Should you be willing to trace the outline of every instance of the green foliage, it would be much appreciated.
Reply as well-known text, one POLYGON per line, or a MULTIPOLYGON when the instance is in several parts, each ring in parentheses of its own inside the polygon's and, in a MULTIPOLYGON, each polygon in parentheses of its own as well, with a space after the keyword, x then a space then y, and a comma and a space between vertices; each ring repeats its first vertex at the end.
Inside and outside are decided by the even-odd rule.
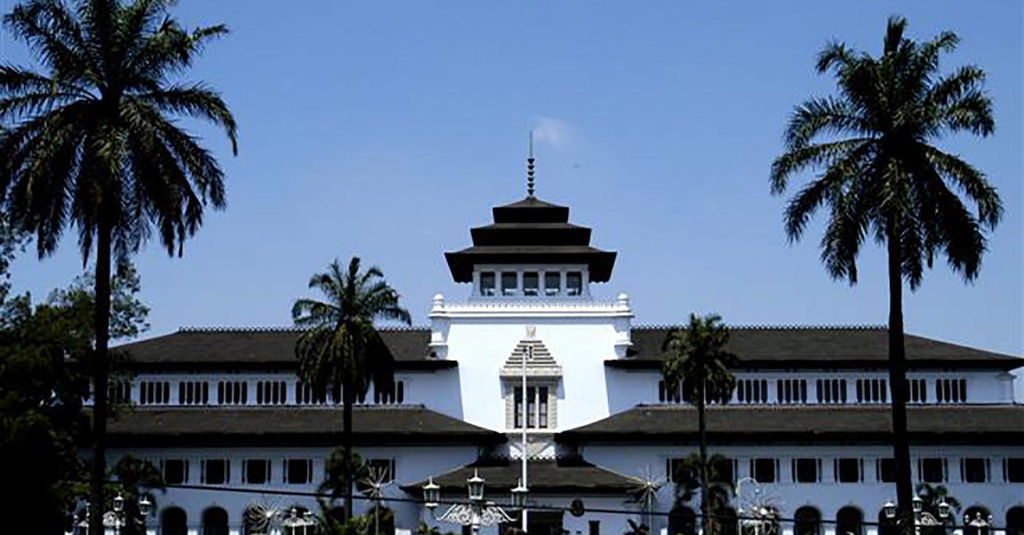
MULTIPOLYGON (((941 521, 938 504, 944 501, 948 504, 950 509, 948 517, 945 521, 946 526, 951 527, 955 526, 962 505, 957 498, 950 494, 947 488, 943 485, 932 485, 922 481, 917 486, 914 493, 922 499, 922 511, 930 514, 937 520, 941 521)), ((945 535, 946 531, 942 526, 921 526, 921 535, 945 535)))
POLYGON ((419 522, 414 532, 417 535, 442 535, 442 533, 438 527, 429 525, 423 521, 419 521, 419 522))
POLYGON ((318 494, 329 494, 329 502, 345 497, 345 483, 348 473, 352 475, 353 481, 357 481, 367 476, 368 472, 366 464, 358 453, 353 451, 347 456, 344 448, 335 448, 325 463, 325 469, 326 475, 324 481, 318 486, 318 494))
POLYGON ((865 239, 872 234, 877 242, 898 241, 901 273, 913 290, 921 284, 923 265, 930 267, 937 252, 945 255, 950 266, 970 281, 977 276, 986 241, 983 231, 994 229, 1003 214, 1000 198, 983 173, 956 155, 942 151, 933 144, 946 135, 962 132, 988 137, 994 130, 992 103, 983 86, 985 72, 972 64, 945 74, 939 73, 940 54, 953 51, 960 40, 953 32, 944 32, 931 41, 919 42, 903 37, 907 22, 901 16, 889 19, 883 54, 877 58, 833 41, 820 52, 817 68, 820 74, 833 73, 837 81, 838 96, 813 98, 796 107, 785 133, 786 153, 774 160, 771 172, 771 193, 784 194, 792 177, 805 170, 816 171, 815 177, 790 200, 785 213, 785 230, 791 240, 799 240, 813 214, 820 209, 828 211, 827 229, 821 241, 822 259, 831 277, 857 282, 856 258, 865 239), (963 198, 976 208, 974 214, 965 207, 963 198))
MULTIPOLYGON (((735 494, 735 482, 727 477, 730 471, 722 469, 733 461, 719 454, 713 454, 708 459, 706 470, 708 482, 708 495, 710 502, 710 509, 714 511, 729 505, 730 501, 735 494)), ((673 480, 677 482, 676 493, 677 502, 690 502, 696 497, 701 485, 699 476, 700 458, 699 453, 693 453, 674 466, 673 480)))
POLYGON ((124 500, 124 515, 127 522, 120 532, 124 535, 145 535, 144 527, 144 519, 139 511, 138 502, 145 496, 153 505, 153 511, 158 510, 156 500, 151 491, 165 489, 165 485, 160 469, 148 461, 129 456, 125 456, 120 459, 113 469, 113 474, 117 482, 107 486, 107 495, 111 501, 114 496, 120 495, 124 500))
POLYGON ((736 365, 736 356, 724 349, 729 337, 729 331, 718 314, 710 314, 703 317, 691 313, 688 326, 675 329, 668 334, 663 345, 663 350, 667 350, 668 354, 663 364, 662 373, 667 390, 674 391, 681 385, 685 396, 695 405, 702 392, 706 398, 722 402, 727 402, 735 388, 735 378, 730 369, 736 365))
MULTIPOLYGON (((25 234, 21 232, 10 223, 8 215, 4 212, 0 210, 0 306, 5 302, 10 290, 10 265, 17 253, 20 252, 26 240, 25 234)), ((2 137, 2 130, 0 130, 0 137, 2 137)))
MULTIPOLYGON (((327 272, 314 274, 307 285, 322 294, 324 301, 308 298, 298 299, 291 310, 295 326, 305 329, 298 339, 295 350, 299 363, 298 377, 313 388, 316 397, 323 398, 329 388, 342 394, 343 412, 342 447, 346 458, 351 453, 352 431, 352 410, 357 394, 365 394, 371 384, 381 390, 388 390, 393 383, 393 357, 374 326, 375 319, 388 320, 411 324, 410 313, 399 305, 399 293, 387 284, 380 269, 375 266, 361 272, 359 257, 353 257, 344 271, 337 260, 329 264, 327 272)), ((353 473, 347 472, 343 485, 347 518, 352 518, 352 489, 353 473)))
MULTIPOLYGON (((121 262, 111 282, 111 301, 110 336, 112 340, 119 340, 135 338, 149 329, 150 325, 147 321, 150 308, 136 297, 141 290, 141 279, 134 265, 128 262, 121 262)), ((94 289, 95 285, 95 275, 91 270, 75 279, 69 287, 52 291, 47 301, 59 306, 79 311, 83 314, 82 325, 88 327, 90 336, 95 336, 92 332, 93 316, 95 309, 94 289)))

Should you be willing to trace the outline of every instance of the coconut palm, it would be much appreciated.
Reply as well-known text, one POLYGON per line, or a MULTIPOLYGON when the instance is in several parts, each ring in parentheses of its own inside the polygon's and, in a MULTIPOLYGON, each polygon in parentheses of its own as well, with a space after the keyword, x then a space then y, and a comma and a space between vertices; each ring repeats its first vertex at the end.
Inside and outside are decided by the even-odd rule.
MULTIPOLYGON (((322 294, 324 301, 306 298, 296 300, 292 310, 294 324, 304 330, 297 340, 295 351, 299 362, 299 378, 313 387, 321 399, 328 388, 341 394, 343 408, 342 459, 352 459, 352 425, 353 405, 358 397, 366 394, 371 384, 379 391, 389 389, 393 383, 393 358, 374 325, 375 320, 397 321, 408 325, 412 323, 408 311, 400 307, 398 292, 387 284, 380 269, 375 266, 361 272, 359 257, 353 257, 345 271, 336 259, 330 264, 326 272, 313 274, 308 285, 322 294)), ((344 490, 346 518, 352 518, 352 490, 354 463, 346 462, 344 490)))
MULTIPOLYGON (((44 257, 55 251, 66 228, 75 227, 83 260, 96 250, 95 352, 92 371, 95 395, 91 495, 94 502, 101 499, 105 460, 111 260, 135 254, 154 232, 169 252, 181 254, 183 241, 200 228, 206 203, 221 209, 225 204, 223 173, 213 155, 175 121, 180 117, 208 120, 224 129, 235 151, 236 123, 220 95, 202 83, 181 83, 173 80, 187 69, 207 42, 228 32, 224 26, 201 27, 190 32, 169 16, 170 0, 134 0, 126 4, 118 0, 26 0, 4 16, 3 24, 35 53, 41 69, 0 64, 0 122, 6 130, 0 139, 0 203, 17 226, 35 235, 39 256, 44 257)), ((100 533, 101 508, 95 507, 90 520, 92 534, 100 533)))
POLYGON ((736 381, 730 369, 736 362, 736 356, 725 349, 730 334, 719 315, 711 314, 701 317, 691 313, 688 325, 669 331, 663 345, 663 350, 668 352, 662 368, 662 373, 667 390, 674 392, 681 387, 684 398, 696 405, 698 413, 698 429, 699 451, 698 474, 700 487, 702 532, 709 532, 712 511, 709 480, 705 409, 707 401, 725 402, 731 397, 736 381))
POLYGON ((807 100, 794 111, 785 132, 786 152, 774 161, 771 172, 771 192, 778 196, 786 191, 793 176, 807 169, 819 173, 791 198, 785 211, 785 230, 791 242, 801 238, 812 215, 821 208, 829 214, 821 246, 821 259, 831 277, 857 283, 857 258, 866 237, 886 246, 889 296, 888 344, 897 493, 901 518, 910 518, 912 490, 906 408, 906 366, 902 304, 904 279, 913 291, 921 285, 924 266, 931 267, 936 254, 943 254, 951 268, 969 282, 977 277, 986 245, 985 231, 994 229, 1002 216, 1000 197, 983 173, 956 155, 939 149, 934 143, 946 135, 966 131, 983 137, 993 133, 992 102, 983 89, 984 71, 970 64, 946 74, 939 73, 940 54, 954 50, 959 40, 953 32, 943 32, 930 41, 918 42, 903 36, 907 23, 903 17, 889 18, 882 55, 876 58, 837 42, 829 43, 818 56, 817 72, 835 74, 839 95, 807 100), (973 212, 965 206, 965 200, 977 209, 973 212))

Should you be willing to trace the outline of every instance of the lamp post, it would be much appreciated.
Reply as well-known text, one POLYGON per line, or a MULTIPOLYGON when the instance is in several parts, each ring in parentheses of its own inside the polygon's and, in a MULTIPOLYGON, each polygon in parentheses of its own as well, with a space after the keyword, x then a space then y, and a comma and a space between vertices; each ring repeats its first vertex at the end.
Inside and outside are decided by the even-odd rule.
MULTIPOLYGON (((513 522, 517 520, 501 507, 491 502, 487 502, 484 497, 485 481, 475 469, 473 477, 467 479, 467 484, 468 503, 455 503, 443 514, 439 517, 435 517, 438 521, 447 522, 463 526, 470 526, 473 534, 478 535, 481 524, 487 526, 505 522, 513 522)), ((440 503, 440 487, 430 478, 422 488, 424 497, 424 505, 431 511, 432 517, 436 508, 440 503)), ((511 490, 513 508, 519 510, 521 514, 525 507, 527 495, 527 490, 520 480, 517 486, 511 490)))
MULTIPOLYGON (((950 506, 943 498, 937 506, 939 519, 929 512, 923 510, 924 500, 919 496, 915 496, 912 501, 912 505, 915 535, 920 535, 922 526, 929 527, 941 526, 945 529, 947 519, 949 518, 950 506)), ((896 519, 896 506, 892 501, 888 501, 883 506, 883 511, 886 518, 891 521, 895 521, 898 526, 900 521, 896 519)))
MULTIPOLYGON (((145 534, 146 518, 152 513, 153 505, 147 496, 143 495, 138 501, 136 505, 141 519, 126 518, 124 509, 125 501, 120 493, 111 502, 112 509, 104 513, 102 523, 105 528, 113 528, 115 534, 120 534, 122 528, 128 525, 128 521, 134 521, 140 523, 145 534)), ((85 502, 83 519, 77 525, 79 533, 84 534, 88 532, 89 503, 85 502)))
POLYGON ((310 535, 310 528, 315 525, 311 511, 305 511, 300 517, 296 507, 291 507, 289 517, 285 518, 281 523, 285 535, 310 535))
POLYGON ((972 520, 968 515, 964 515, 964 521, 965 535, 971 535, 966 528, 974 528, 974 535, 989 535, 989 529, 993 523, 993 516, 990 514, 985 518, 983 520, 981 511, 975 511, 975 516, 972 520))

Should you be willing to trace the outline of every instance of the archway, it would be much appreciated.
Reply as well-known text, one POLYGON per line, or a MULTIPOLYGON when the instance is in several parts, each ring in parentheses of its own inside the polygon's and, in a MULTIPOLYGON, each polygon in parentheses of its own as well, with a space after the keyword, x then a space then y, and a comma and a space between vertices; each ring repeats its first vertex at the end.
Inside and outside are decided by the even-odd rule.
POLYGON ((692 508, 681 506, 677 506, 671 510, 668 520, 668 535, 696 535, 696 514, 692 508))
POLYGON ((991 515, 989 510, 982 506, 973 506, 966 509, 964 516, 964 527, 963 531, 964 535, 989 535, 990 531, 987 525, 991 523, 991 515), (978 524, 985 524, 987 527, 982 527, 978 524))
POLYGON ((715 524, 711 532, 720 535, 738 535, 738 519, 736 511, 730 507, 723 507, 716 510, 712 516, 711 520, 715 524))
POLYGON ((895 519, 891 519, 886 516, 884 509, 878 512, 878 519, 879 535, 898 535, 899 532, 895 523, 895 519))
POLYGON ((863 516, 859 508, 848 506, 840 509, 837 513, 836 520, 837 524, 836 535, 863 535, 863 516))
POLYGON ((805 506, 796 510, 794 517, 794 531, 795 535, 821 535, 821 515, 819 510, 811 506, 805 506))
POLYGON ((160 528, 161 535, 187 535, 187 515, 183 509, 176 507, 171 507, 164 510, 161 515, 160 528))
POLYGON ((1006 514, 1005 524, 1006 530, 1006 535, 1024 535, 1024 506, 1016 506, 1009 509, 1006 514))
POLYGON ((202 517, 202 535, 229 535, 228 520, 228 515, 227 511, 219 507, 210 507, 203 512, 202 517))

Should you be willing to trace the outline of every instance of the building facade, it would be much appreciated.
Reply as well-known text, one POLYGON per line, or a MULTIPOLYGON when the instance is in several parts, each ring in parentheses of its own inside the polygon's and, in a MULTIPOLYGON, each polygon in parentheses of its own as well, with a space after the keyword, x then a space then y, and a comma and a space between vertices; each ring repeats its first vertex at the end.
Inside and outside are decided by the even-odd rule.
MULTIPOLYGON (((381 331, 396 361, 395 387, 382 393, 372 389, 359 399, 354 418, 356 451, 385 475, 379 506, 387 509, 397 529, 414 529, 420 521, 456 532, 422 505, 421 485, 433 480, 446 500, 463 500, 466 479, 477 473, 486 480, 488 498, 503 504, 522 477, 520 460, 526 455, 530 533, 600 535, 627 532, 629 519, 670 535, 695 533, 698 499, 677 500, 681 461, 696 451, 697 413, 680 392, 667 389, 661 377, 662 344, 671 327, 638 326, 627 295, 605 302, 591 296, 591 285, 610 281, 616 254, 591 246, 591 229, 570 223, 568 209, 531 196, 493 209, 493 223, 471 229, 472 247, 445 254, 453 279, 466 285, 468 295, 459 301, 435 295, 427 327, 381 331)), ((148 459, 161 468, 170 488, 155 495, 157 507, 149 528, 163 535, 231 535, 267 531, 254 518, 261 509, 317 508, 314 496, 341 430, 340 392, 320 397, 297 379, 294 347, 298 332, 286 329, 183 329, 178 332, 124 345, 133 373, 116 384, 112 392, 124 405, 110 425, 111 461, 125 454, 148 459)), ((738 492, 715 516, 733 533, 751 506, 769 505, 782 519, 768 526, 778 535, 879 535, 882 504, 896 498, 891 455, 886 331, 884 327, 733 327, 729 349, 738 356, 737 387, 728 403, 712 403, 708 409, 709 446, 738 492)), ((1024 359, 908 335, 910 422, 915 481, 944 486, 962 505, 955 524, 964 530, 962 516, 989 518, 1000 532, 1024 533, 1024 406, 1013 403, 1013 371, 1024 365, 1024 359)), ((356 510, 367 512, 376 502, 360 498, 356 510)), ((502 526, 484 526, 483 533, 496 533, 502 526)))

